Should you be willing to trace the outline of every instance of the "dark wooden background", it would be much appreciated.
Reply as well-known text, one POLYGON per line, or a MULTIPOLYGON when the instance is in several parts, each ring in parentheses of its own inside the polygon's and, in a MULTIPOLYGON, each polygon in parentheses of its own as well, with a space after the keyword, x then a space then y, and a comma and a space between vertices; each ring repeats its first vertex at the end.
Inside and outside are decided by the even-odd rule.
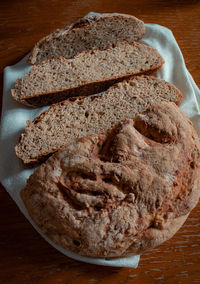
MULTIPOLYGON (((59 253, 42 239, 34 230, 8 195, 2 186, 0 186, 0 283, 12 283, 16 284, 29 283, 84 283, 163 283, 200 283, 200 204, 194 209, 184 226, 171 240, 150 252, 143 254, 138 269, 102 267, 83 263, 72 260, 59 253)), ((36 41, 56 28, 62 27, 73 22, 90 11, 103 12, 120 12, 134 15, 147 23, 154 23, 166 26, 172 30, 182 51, 188 68, 200 88, 200 1, 188 0, 177 1, 173 0, 162 1, 154 0, 104 0, 100 1, 94 0, 77 0, 73 1, 61 0, 0 0, 0 52, 1 92, 3 85, 3 67, 17 63, 31 49, 36 41)))

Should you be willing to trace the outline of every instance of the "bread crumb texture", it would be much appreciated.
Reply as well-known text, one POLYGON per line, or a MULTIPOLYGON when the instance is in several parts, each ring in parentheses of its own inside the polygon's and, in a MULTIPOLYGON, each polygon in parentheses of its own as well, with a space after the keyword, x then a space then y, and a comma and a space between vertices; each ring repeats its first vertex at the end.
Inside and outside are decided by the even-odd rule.
POLYGON ((40 63, 48 58, 53 58, 60 57, 71 58, 82 51, 92 49, 104 49, 113 44, 120 41, 136 41, 142 38, 145 32, 145 27, 142 21, 133 16, 129 15, 115 13, 107 14, 90 13, 73 24, 62 29, 59 29, 47 36, 41 39, 35 46, 32 51, 28 61, 32 64, 40 63))
POLYGON ((76 56, 72 62, 64 58, 60 58, 47 60, 38 65, 33 66, 29 73, 22 78, 18 79, 15 83, 14 89, 12 89, 13 98, 20 102, 35 105, 42 105, 54 103, 65 99, 69 97, 80 96, 87 96, 106 89, 115 82, 121 81, 133 75, 148 73, 156 70, 161 67, 164 61, 157 51, 149 46, 137 43, 131 43, 123 42, 104 50, 84 51, 76 56))
POLYGON ((87 98, 79 98, 74 101, 67 100, 63 102, 54 105, 35 119, 32 123, 28 123, 24 133, 21 135, 19 144, 15 147, 16 155, 26 163, 37 162, 40 158, 52 153, 68 144, 72 144, 75 139, 89 135, 103 133, 115 125, 122 120, 129 118, 134 119, 137 114, 143 111, 153 103, 160 102, 164 100, 168 100, 179 104, 182 96, 179 90, 174 86, 166 81, 149 76, 140 76, 126 80, 111 87, 102 95, 94 96, 87 98))

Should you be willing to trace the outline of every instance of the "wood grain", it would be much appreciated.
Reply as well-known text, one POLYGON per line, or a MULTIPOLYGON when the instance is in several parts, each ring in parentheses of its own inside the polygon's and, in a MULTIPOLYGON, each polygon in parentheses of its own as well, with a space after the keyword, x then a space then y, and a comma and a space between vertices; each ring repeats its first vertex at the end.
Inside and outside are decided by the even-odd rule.
MULTIPOLYGON (((0 210, 0 283, 18 284, 25 283, 99 283, 103 284, 114 283, 200 283, 200 204, 194 209, 183 227, 172 239, 155 249, 144 254, 137 269, 102 267, 83 263, 72 260, 62 255, 49 245, 38 235, 20 212, 15 204, 1 185, 0 192, 1 205, 0 210)), ((185 58, 186 65, 196 82, 200 87, 200 1, 184 0, 180 1, 172 0, 165 1, 151 0, 128 1, 116 0, 101 0, 72 1, 60 0, 20 0, 0 0, 0 53, 1 91, 2 89, 3 68, 19 61, 33 46, 36 41, 53 30, 69 24, 90 11, 105 12, 118 12, 132 14, 148 23, 154 23, 166 26, 172 30, 185 58)))

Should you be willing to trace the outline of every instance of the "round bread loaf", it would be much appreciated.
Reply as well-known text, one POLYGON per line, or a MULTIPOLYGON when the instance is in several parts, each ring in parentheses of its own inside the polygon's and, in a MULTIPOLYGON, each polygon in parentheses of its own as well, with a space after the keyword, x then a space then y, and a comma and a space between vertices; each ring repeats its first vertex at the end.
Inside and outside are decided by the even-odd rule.
POLYGON ((57 244, 82 255, 93 257, 105 257, 110 258, 127 256, 137 254, 160 244, 174 235, 184 222, 190 212, 197 204, 200 193, 199 187, 200 179, 200 147, 198 137, 189 120, 174 103, 164 102, 152 106, 133 120, 125 120, 111 130, 102 135, 94 135, 79 139, 75 144, 71 144, 64 150, 58 151, 36 170, 28 180, 26 188, 21 191, 21 196, 31 217, 39 227, 44 234, 57 244))

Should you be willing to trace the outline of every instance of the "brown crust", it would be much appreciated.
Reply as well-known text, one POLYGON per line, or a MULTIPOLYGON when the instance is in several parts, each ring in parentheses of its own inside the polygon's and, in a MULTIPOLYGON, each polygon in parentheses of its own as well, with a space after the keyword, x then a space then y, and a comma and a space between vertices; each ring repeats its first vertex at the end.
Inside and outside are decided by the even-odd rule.
MULTIPOLYGON (((161 63, 158 65, 147 70, 142 71, 138 72, 130 73, 120 77, 116 76, 108 79, 83 84, 79 86, 63 90, 58 90, 41 94, 35 94, 28 97, 20 98, 15 94, 19 91, 16 89, 12 89, 11 92, 13 98, 17 101, 26 105, 35 107, 48 105, 59 102, 66 99, 70 97, 85 96, 91 95, 100 92, 105 91, 109 87, 114 84, 130 77, 139 75, 155 73, 164 63, 164 59, 160 55, 157 50, 149 46, 143 45, 147 48, 151 50, 156 54, 159 59, 161 63), (42 98, 40 102, 40 97, 42 98)), ((130 43, 124 42, 119 44, 122 45, 132 44, 138 46, 142 45, 136 42, 130 43)), ((81 54, 77 55, 77 57, 83 54, 89 54, 94 51, 83 51, 81 54)), ((41 63, 44 65, 50 60, 46 58, 46 60, 41 63)), ((68 60, 60 56, 59 60, 64 61, 68 60)), ((37 65, 34 65, 32 70, 37 69, 37 65)), ((113 46, 109 46, 107 50, 111 50, 113 46)), ((16 82, 20 82, 22 80, 18 78, 16 82)), ((50 59, 52 61, 59 59, 50 59)))
POLYGON ((125 255, 124 256, 128 257, 133 255, 142 254, 146 251, 152 249, 173 237, 178 230, 179 230, 186 220, 189 215, 190 214, 187 214, 167 221, 163 226, 162 230, 158 230, 157 228, 149 228, 141 234, 135 237, 134 241, 131 245, 127 250, 125 255))
POLYGON ((30 55, 28 59, 27 58, 27 63, 34 64, 38 62, 36 61, 35 63, 34 57, 36 57, 38 52, 39 47, 46 42, 47 44, 51 39, 52 38, 58 38, 60 34, 64 33, 68 33, 72 30, 76 31, 76 29, 84 28, 83 29, 87 26, 91 25, 95 22, 100 21, 104 21, 111 17, 119 17, 123 18, 126 17, 128 21, 128 19, 132 20, 136 20, 141 25, 140 29, 141 29, 139 34, 138 32, 138 36, 137 40, 141 39, 145 32, 145 27, 143 22, 135 17, 131 15, 121 14, 116 13, 108 14, 104 13, 106 14, 99 14, 99 16, 86 16, 77 20, 73 25, 67 26, 63 29, 57 29, 52 33, 39 40, 36 44, 32 50, 30 55))
POLYGON ((153 105, 134 120, 125 120, 104 134, 90 136, 80 139, 75 143, 58 152, 38 168, 28 181, 26 188, 22 190, 21 195, 31 217, 43 232, 54 242, 62 247, 90 257, 106 257, 111 258, 128 256, 141 253, 158 245, 172 237, 184 222, 190 212, 197 204, 200 193, 199 187, 200 183, 200 145, 198 137, 189 120, 174 103, 164 102, 153 105))

